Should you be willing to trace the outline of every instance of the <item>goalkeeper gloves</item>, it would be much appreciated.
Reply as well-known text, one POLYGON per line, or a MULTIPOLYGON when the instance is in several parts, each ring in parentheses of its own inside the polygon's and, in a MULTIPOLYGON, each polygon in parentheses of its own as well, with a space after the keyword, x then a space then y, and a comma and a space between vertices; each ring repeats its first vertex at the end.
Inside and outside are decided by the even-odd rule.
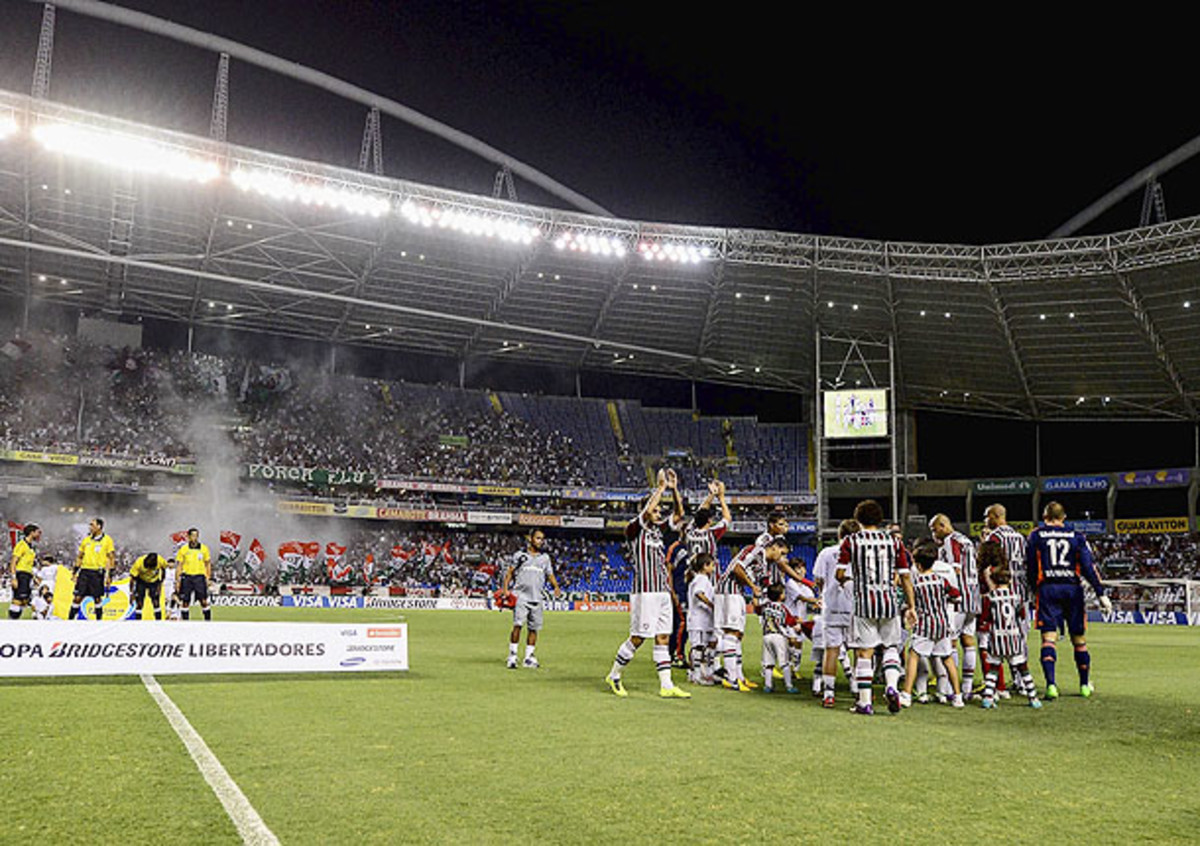
POLYGON ((1099 597, 1099 604, 1104 614, 1111 614, 1113 611, 1113 605, 1111 599, 1106 595, 1099 597))

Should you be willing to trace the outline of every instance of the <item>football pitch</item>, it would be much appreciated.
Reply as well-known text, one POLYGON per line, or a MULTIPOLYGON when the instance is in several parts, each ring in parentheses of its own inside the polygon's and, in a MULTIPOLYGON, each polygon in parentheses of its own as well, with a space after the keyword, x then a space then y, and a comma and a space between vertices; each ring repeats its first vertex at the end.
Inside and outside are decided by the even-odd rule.
MULTIPOLYGON (((282 843, 742 842, 769 839, 840 842, 1003 841, 1196 842, 1200 819, 1200 630, 1096 625, 1090 632, 1097 695, 1080 699, 1069 648, 1060 646, 1059 682, 1065 696, 1037 713, 1011 699, 994 712, 916 705, 896 716, 856 717, 845 710, 851 698, 839 684, 839 709, 827 712, 808 694, 809 658, 800 696, 694 688, 692 701, 660 700, 647 644, 627 671, 628 700, 611 696, 602 680, 628 627, 624 614, 550 613, 538 652, 542 670, 505 670, 507 613, 430 611, 408 613, 411 672, 394 674, 178 676, 157 679, 282 843)), ((238 832, 139 678, 0 680, 0 790, 8 800, 0 842, 236 843, 238 832)), ((395 621, 395 612, 220 608, 220 620, 395 621)), ((757 673, 759 638, 747 637, 747 675, 757 673)))

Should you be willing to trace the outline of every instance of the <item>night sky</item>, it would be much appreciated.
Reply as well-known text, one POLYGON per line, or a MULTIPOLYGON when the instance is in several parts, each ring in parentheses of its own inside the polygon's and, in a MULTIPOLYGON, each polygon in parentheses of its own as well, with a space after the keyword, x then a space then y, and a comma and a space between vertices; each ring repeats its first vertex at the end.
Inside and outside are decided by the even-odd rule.
MULTIPOLYGON (((473 135, 544 171, 624 217, 890 239, 980 243, 1040 238, 1130 174, 1200 133, 1200 115, 1171 81, 1187 72, 1191 49, 1172 50, 1170 33, 1134 27, 1130 19, 1080 22, 1016 16, 1014 9, 993 9, 1002 19, 962 26, 945 17, 880 16, 857 6, 838 14, 776 4, 702 8, 677 4, 487 2, 176 2, 129 0, 125 5, 254 46, 381 93, 473 135)), ((211 54, 60 11, 51 97, 90 109, 200 133, 206 133, 215 59, 211 54)), ((356 165, 365 109, 235 62, 229 137, 234 142, 338 164, 356 165)), ((385 170, 392 175, 475 192, 490 193, 495 167, 385 117, 385 170)), ((5 0, 0 35, 0 87, 29 90, 41 6, 5 0)), ((1200 160, 1165 178, 1167 212, 1174 217, 1200 213, 1200 160)), ((1137 225, 1139 194, 1087 230, 1112 231, 1137 225)), ((529 185, 517 184, 522 200, 549 201, 529 185)))

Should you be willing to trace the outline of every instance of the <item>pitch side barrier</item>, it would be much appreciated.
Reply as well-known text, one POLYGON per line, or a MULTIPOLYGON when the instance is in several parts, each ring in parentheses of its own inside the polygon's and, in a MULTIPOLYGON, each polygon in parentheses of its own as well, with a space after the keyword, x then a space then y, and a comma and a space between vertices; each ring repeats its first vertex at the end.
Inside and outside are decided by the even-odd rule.
MULTIPOLYGON (((260 607, 270 605, 282 607, 315 608, 470 611, 475 610, 492 610, 496 607, 490 598, 446 597, 397 597, 302 595, 291 595, 279 597, 220 597, 213 601, 219 605, 260 607)), ((548 600, 543 603, 543 609, 551 611, 629 611, 629 601, 620 599, 601 599, 597 600, 548 600)))
POLYGON ((403 671, 408 669, 408 632, 406 623, 365 623, 217 622, 189 623, 154 621, 129 622, 69 621, 56 620, 11 622, 0 629, 0 677, 102 675, 268 673, 403 671))

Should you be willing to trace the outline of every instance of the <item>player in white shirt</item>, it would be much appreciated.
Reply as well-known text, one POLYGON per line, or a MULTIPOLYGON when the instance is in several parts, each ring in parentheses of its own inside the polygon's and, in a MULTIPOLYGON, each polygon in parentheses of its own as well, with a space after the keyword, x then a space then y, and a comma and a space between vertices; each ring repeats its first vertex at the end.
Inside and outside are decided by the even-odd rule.
POLYGON ((53 614, 53 588, 43 583, 34 591, 31 602, 33 613, 32 618, 35 620, 45 620, 50 619, 53 614))
POLYGON ((813 686, 814 695, 820 696, 821 692, 820 682, 823 653, 820 638, 823 634, 819 612, 820 602, 815 583, 805 579, 798 580, 789 577, 784 580, 784 594, 783 603, 788 612, 796 621, 795 638, 789 640, 788 664, 791 668, 793 679, 798 683, 803 656, 803 633, 806 629, 813 644, 812 653, 814 663, 813 686), (815 616, 811 625, 805 626, 810 617, 810 607, 815 616))
POLYGON ((963 698, 968 702, 971 698, 977 661, 976 622, 981 609, 981 590, 974 545, 970 539, 956 530, 947 515, 939 513, 930 520, 929 527, 934 537, 941 545, 940 558, 954 568, 959 581, 956 585, 961 594, 961 603, 956 618, 952 640, 957 640, 962 644, 961 685, 963 698))
POLYGON ((716 564, 714 557, 706 552, 702 552, 692 558, 689 565, 687 628, 690 647, 690 664, 689 681, 695 684, 711 685, 715 683, 714 672, 714 662, 717 642, 714 621, 714 588, 712 580, 716 564))
POLYGON ((854 690, 854 677, 846 647, 850 634, 854 604, 853 583, 850 578, 840 583, 835 576, 842 541, 859 530, 859 523, 852 519, 841 521, 838 530, 838 543, 821 550, 814 565, 814 580, 821 596, 821 639, 813 642, 822 648, 821 678, 823 691, 823 705, 827 708, 835 707, 835 687, 837 667, 840 657, 846 679, 854 690))
POLYGON ((544 551, 545 535, 541 529, 532 529, 527 536, 527 548, 516 553, 504 575, 501 591, 507 593, 511 584, 518 598, 513 613, 513 622, 506 665, 509 669, 517 669, 517 656, 522 628, 528 629, 524 666, 528 668, 539 668, 539 663, 535 655, 538 634, 543 626, 542 600, 545 582, 549 580, 553 587, 556 599, 562 595, 548 554, 544 551))

